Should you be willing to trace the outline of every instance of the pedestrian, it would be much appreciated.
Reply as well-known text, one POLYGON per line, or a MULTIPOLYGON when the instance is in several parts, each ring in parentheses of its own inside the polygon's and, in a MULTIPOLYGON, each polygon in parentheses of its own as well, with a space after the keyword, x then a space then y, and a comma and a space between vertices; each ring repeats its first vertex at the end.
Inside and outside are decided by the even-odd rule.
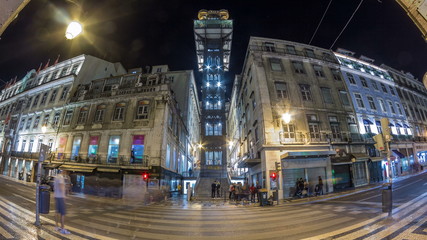
POLYGON ((177 188, 179 196, 181 194, 182 186, 181 184, 178 184, 177 188))
POLYGON ((229 190, 229 200, 233 199, 232 198, 232 196, 234 200, 234 196, 235 188, 234 183, 232 183, 231 185, 230 183, 229 190))
POLYGON ((214 182, 211 184, 211 197, 214 198, 215 198, 216 186, 216 181, 212 181, 214 182))
POLYGON ((192 177, 193 173, 193 171, 191 167, 189 169, 189 177, 192 177))
POLYGON ((216 197, 218 197, 219 199, 220 195, 220 190, 221 186, 220 181, 217 181, 216 186, 216 197))
POLYGON ((321 176, 318 176, 318 189, 319 195, 323 195, 323 181, 321 176))
POLYGON ((255 196, 257 192, 257 189, 253 183, 250 188, 251 200, 251 202, 255 202, 255 196))
POLYGON ((256 187, 257 195, 256 193, 257 201, 258 203, 259 201, 259 197, 260 189, 262 188, 258 181, 256 183, 256 187))
POLYGON ((56 208, 55 223, 55 230, 56 230, 63 234, 70 234, 70 232, 69 231, 65 229, 65 224, 66 206, 65 202, 66 194, 66 189, 64 177, 67 174, 66 171, 62 171, 55 177, 54 184, 54 195, 56 208), (61 222, 61 227, 57 226, 59 221, 61 222))

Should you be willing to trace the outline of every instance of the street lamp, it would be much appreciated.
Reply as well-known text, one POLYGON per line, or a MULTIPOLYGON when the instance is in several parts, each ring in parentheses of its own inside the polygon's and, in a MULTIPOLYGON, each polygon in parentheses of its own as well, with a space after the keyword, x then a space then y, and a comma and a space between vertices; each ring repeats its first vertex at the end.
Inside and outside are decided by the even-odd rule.
POLYGON ((75 21, 72 21, 68 26, 65 33, 65 37, 70 40, 76 37, 83 31, 83 27, 82 26, 79 22, 75 21))
POLYGON ((283 114, 282 115, 282 119, 287 125, 291 120, 291 116, 288 112, 283 114))

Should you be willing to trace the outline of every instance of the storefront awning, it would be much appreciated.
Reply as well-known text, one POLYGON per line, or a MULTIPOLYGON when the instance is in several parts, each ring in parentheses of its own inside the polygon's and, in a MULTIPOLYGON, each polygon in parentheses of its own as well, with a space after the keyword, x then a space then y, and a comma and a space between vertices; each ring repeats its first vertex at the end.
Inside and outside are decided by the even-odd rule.
POLYGON ((292 158, 311 157, 328 156, 332 156, 336 155, 336 151, 303 151, 299 152, 287 152, 281 155, 281 159, 292 158))
POLYGON ((406 124, 404 124, 402 125, 406 128, 410 128, 410 126, 406 124))
POLYGON ((392 152, 400 158, 405 158, 405 155, 403 154, 397 150, 392 150, 392 152))
POLYGON ((381 122, 379 121, 375 121, 377 126, 381 126, 381 122))
POLYGON ((370 157, 371 161, 374 162, 385 160, 385 158, 383 157, 370 157))
POLYGON ((48 168, 55 169, 62 165, 62 163, 46 163, 48 164, 43 164, 44 169, 45 168, 48 168))
POLYGON ((92 167, 81 166, 71 165, 63 165, 58 169, 63 170, 78 172, 94 172, 92 171, 96 168, 92 167))
POLYGON ((371 121, 367 119, 363 119, 363 122, 364 124, 373 125, 372 121, 371 121))
POLYGON ((402 128, 402 125, 398 123, 396 123, 396 127, 398 127, 402 128))
POLYGON ((362 160, 370 158, 367 154, 363 153, 351 153, 351 154, 354 158, 358 160, 362 160))
POLYGON ((241 168, 245 168, 252 167, 256 165, 261 163, 261 159, 260 158, 256 158, 252 159, 253 158, 248 158, 246 159, 245 159, 240 162, 239 161, 238 167, 241 168))
POLYGON ((99 167, 98 166, 97 171, 104 172, 119 172, 120 169, 114 168, 103 168, 99 167))

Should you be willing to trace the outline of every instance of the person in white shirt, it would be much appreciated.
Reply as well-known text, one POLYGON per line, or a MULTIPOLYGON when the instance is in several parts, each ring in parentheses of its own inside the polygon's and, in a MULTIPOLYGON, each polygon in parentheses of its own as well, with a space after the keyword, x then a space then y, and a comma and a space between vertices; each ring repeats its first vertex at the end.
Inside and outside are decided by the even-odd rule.
POLYGON ((56 225, 55 229, 59 231, 63 234, 70 234, 70 232, 64 228, 66 227, 65 226, 64 221, 65 223, 66 207, 65 201, 66 195, 66 191, 65 180, 64 176, 67 174, 66 171, 62 171, 55 177, 54 184, 54 195, 56 208, 55 225, 56 225), (61 222, 61 227, 58 226, 58 225, 59 217, 61 222))

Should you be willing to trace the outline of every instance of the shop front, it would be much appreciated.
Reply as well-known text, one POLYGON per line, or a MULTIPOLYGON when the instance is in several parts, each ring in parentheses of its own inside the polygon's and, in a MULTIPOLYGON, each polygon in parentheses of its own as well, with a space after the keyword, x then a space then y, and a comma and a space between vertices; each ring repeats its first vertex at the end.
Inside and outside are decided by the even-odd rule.
POLYGON ((305 182, 308 188, 308 195, 314 194, 315 187, 319 182, 319 175, 322 179, 323 183, 323 193, 329 192, 331 188, 329 179, 331 178, 330 171, 331 173, 330 156, 335 154, 335 151, 307 151, 303 152, 290 152, 286 153, 281 156, 282 162, 282 172, 283 180, 282 184, 283 188, 283 198, 291 198, 295 196, 297 192, 297 182, 301 179, 305 182))

